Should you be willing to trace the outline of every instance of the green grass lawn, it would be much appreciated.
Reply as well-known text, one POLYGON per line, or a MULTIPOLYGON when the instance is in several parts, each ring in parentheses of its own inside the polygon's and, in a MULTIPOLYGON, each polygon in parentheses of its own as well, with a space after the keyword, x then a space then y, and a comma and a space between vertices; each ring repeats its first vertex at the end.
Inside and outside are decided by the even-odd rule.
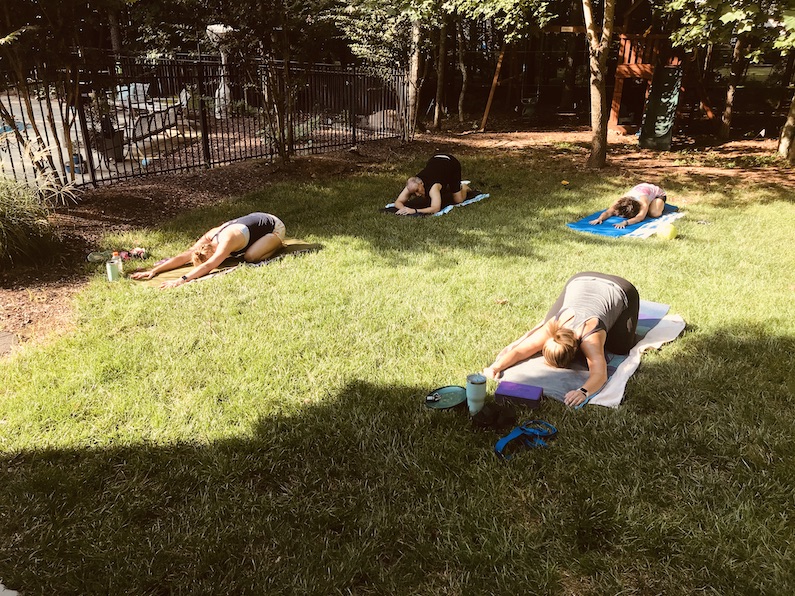
POLYGON ((422 156, 391 173, 280 184, 219 207, 192 212, 164 227, 107 239, 110 244, 150 247, 155 259, 170 255, 220 221, 258 209, 279 214, 290 236, 324 244, 324 250, 161 292, 129 280, 109 285, 98 268, 95 281, 79 296, 77 330, 0 362, 0 581, 27 594, 786 594, 795 591, 795 425, 793 359, 795 348, 795 205, 790 192, 778 187, 670 174, 657 180, 685 211, 678 240, 611 240, 570 232, 564 224, 603 207, 637 180, 536 161, 529 150, 464 159, 464 173, 493 196, 440 218, 404 219, 376 212, 423 163, 422 156), (472 431, 466 412, 433 412, 422 405, 428 389, 460 383, 543 316, 569 276, 584 269, 626 276, 645 299, 667 303, 689 323, 682 338, 645 357, 617 411, 594 406, 574 411, 550 400, 536 413, 561 431, 555 444, 500 463, 492 453, 497 434, 472 431))

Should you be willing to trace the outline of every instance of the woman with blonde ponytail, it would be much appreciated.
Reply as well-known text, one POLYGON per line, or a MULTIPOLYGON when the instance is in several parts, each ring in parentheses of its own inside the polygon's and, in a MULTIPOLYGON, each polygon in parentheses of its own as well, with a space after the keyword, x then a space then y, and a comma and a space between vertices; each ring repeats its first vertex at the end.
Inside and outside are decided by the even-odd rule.
POLYGON ((485 375, 494 379, 499 378, 505 369, 540 352, 549 366, 564 368, 570 365, 580 351, 588 364, 589 377, 581 387, 572 389, 565 394, 564 401, 569 406, 579 405, 604 385, 607 380, 607 367, 604 350, 619 354, 627 354, 636 342, 635 335, 638 321, 639 305, 639 295, 637 290, 629 281, 616 276, 594 272, 582 272, 569 279, 563 291, 546 315, 544 321, 502 350, 491 365, 484 370, 485 375))
POLYGON ((249 262, 258 262, 266 259, 273 255, 282 247, 286 232, 284 223, 274 215, 261 212, 255 212, 226 222, 209 230, 189 248, 178 255, 168 259, 149 270, 133 273, 130 278, 142 280, 151 279, 161 273, 192 264, 193 268, 180 278, 163 282, 161 288, 175 287, 206 275, 222 264, 225 259, 230 256, 249 262))

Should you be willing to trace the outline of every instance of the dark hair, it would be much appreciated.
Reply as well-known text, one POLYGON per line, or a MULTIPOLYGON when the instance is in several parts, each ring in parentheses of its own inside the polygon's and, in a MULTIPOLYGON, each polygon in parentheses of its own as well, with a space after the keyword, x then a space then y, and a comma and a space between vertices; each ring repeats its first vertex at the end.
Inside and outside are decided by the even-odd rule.
POLYGON ((624 218, 629 219, 636 216, 640 211, 640 204, 633 198, 629 196, 624 196, 617 201, 613 206, 613 208, 617 215, 624 218))

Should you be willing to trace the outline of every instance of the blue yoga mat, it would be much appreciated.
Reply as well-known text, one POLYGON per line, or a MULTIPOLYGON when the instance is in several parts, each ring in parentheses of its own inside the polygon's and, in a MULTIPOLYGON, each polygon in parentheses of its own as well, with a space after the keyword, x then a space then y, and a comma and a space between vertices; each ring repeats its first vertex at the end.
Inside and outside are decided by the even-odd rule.
POLYGON ((618 229, 613 225, 626 219, 615 216, 609 218, 599 225, 590 225, 590 221, 600 216, 605 210, 598 211, 575 222, 566 224, 570 228, 576 231, 610 237, 647 237, 651 235, 660 223, 672 221, 683 215, 675 205, 665 204, 662 215, 658 218, 648 218, 641 222, 618 229))

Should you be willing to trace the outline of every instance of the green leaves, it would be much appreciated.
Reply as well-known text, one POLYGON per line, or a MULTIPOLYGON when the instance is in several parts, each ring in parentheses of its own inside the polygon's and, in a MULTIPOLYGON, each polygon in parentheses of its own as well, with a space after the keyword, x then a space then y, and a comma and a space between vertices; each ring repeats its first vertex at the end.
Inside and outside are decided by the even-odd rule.
POLYGON ((795 26, 785 15, 792 13, 791 2, 783 2, 776 0, 731 0, 727 3, 723 0, 669 0, 660 6, 661 10, 674 18, 674 29, 671 36, 675 46, 693 48, 709 43, 731 43, 734 38, 740 35, 750 38, 749 48, 763 54, 766 49, 791 47, 789 34, 795 26))

